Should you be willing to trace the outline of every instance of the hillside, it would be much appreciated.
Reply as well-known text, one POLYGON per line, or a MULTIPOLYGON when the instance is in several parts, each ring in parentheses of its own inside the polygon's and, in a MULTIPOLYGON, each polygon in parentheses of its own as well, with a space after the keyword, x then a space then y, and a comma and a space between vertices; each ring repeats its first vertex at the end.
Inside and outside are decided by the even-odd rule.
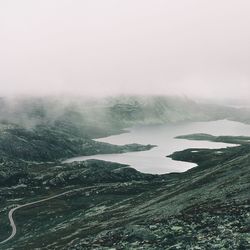
MULTIPOLYGON (((147 122, 144 118, 155 119, 156 115, 148 116, 148 107, 144 106, 143 111, 138 113, 145 117, 134 116, 134 106, 127 106, 132 101, 126 101, 126 105, 114 104, 114 100, 109 100, 109 105, 98 109, 96 104, 90 107, 98 113, 102 110, 106 110, 102 117, 84 115, 85 107, 71 114, 69 106, 59 115, 53 115, 54 119, 50 119, 50 113, 53 109, 44 108, 44 112, 41 112, 41 102, 36 100, 40 105, 25 111, 22 105, 17 106, 23 111, 19 116, 13 117, 15 109, 8 112, 8 116, 2 116, 0 138, 1 167, 0 172, 0 242, 8 238, 12 231, 8 217, 9 211, 18 205, 32 204, 19 208, 13 215, 18 233, 10 240, 0 245, 1 249, 120 249, 250 249, 250 213, 249 184, 250 145, 248 137, 216 136, 201 134, 186 135, 178 137, 184 139, 216 141, 239 145, 235 147, 220 149, 187 149, 169 156, 176 160, 196 163, 198 166, 186 172, 161 175, 143 174, 128 166, 120 164, 94 160, 71 163, 62 163, 62 159, 73 156, 103 153, 116 153, 151 149, 153 145, 141 145, 135 144, 120 146, 97 142, 93 138, 121 132, 129 124, 147 122), (112 117, 120 124, 114 123, 112 119, 108 119, 111 111, 112 117), (100 119, 106 125, 102 128, 101 123, 95 122, 100 119), (25 116, 28 120, 21 121, 25 116)), ((198 119, 214 119, 212 110, 198 119)), ((219 118, 227 117, 229 110, 222 108, 226 110, 221 116, 216 113, 219 118)), ((192 115, 191 110, 187 117, 182 118, 188 121, 192 115)), ((174 108, 169 108, 164 104, 164 111, 174 108)), ((184 113, 184 103, 179 114, 184 113)), ((174 118, 168 113, 169 121, 174 118)), ((162 113, 156 118, 160 121, 162 113)), ((195 110, 193 116, 198 114, 195 110)))
POLYGON ((30 176, 23 176, 22 183, 16 186, 6 188, 2 187, 1 219, 2 223, 1 230, 2 240, 10 233, 6 212, 14 202, 26 203, 69 190, 74 191, 63 198, 59 198, 43 204, 35 205, 17 212, 15 217, 19 231, 17 237, 6 244, 3 249, 23 249, 28 246, 31 250, 37 248, 44 249, 108 249, 112 247, 119 249, 249 249, 249 217, 250 209, 249 190, 250 186, 249 182, 250 144, 232 148, 221 149, 218 157, 217 150, 201 150, 195 153, 191 150, 187 150, 173 154, 174 159, 196 162, 199 166, 181 174, 152 175, 140 173, 124 165, 93 160, 81 163, 61 164, 28 164, 30 176))

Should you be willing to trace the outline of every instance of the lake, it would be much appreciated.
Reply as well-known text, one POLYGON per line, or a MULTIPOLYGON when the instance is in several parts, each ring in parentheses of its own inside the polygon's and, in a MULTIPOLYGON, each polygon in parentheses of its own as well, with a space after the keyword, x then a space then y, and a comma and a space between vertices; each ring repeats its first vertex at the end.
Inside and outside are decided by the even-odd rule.
POLYGON ((218 120, 220 121, 202 122, 195 122, 158 125, 142 125, 129 128, 129 132, 104 138, 96 139, 98 141, 120 145, 132 143, 147 144, 157 145, 158 146, 148 151, 124 153, 122 154, 106 154, 90 156, 81 156, 69 159, 64 162, 82 161, 89 159, 96 159, 127 164, 141 172, 148 173, 160 174, 174 172, 183 172, 197 165, 191 163, 176 161, 166 157, 174 152, 190 148, 211 148, 216 149, 234 146, 229 144, 203 141, 195 141, 180 139, 175 139, 176 136, 197 133, 205 133, 215 135, 250 136, 250 125, 242 124, 242 123, 225 120, 218 120))

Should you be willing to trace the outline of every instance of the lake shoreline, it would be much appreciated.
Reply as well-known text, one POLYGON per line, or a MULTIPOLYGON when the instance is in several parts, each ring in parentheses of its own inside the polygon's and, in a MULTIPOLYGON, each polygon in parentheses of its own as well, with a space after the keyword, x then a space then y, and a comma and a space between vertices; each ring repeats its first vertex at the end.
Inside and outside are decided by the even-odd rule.
POLYGON ((221 130, 217 128, 229 126, 229 133, 231 129, 233 135, 237 135, 247 128, 243 126, 250 127, 250 126, 239 122, 235 122, 227 120, 217 120, 219 121, 176 123, 161 125, 163 124, 151 125, 135 126, 125 129, 129 132, 97 139, 95 141, 109 143, 121 146, 128 143, 152 144, 157 145, 157 149, 152 147, 148 152, 142 151, 134 153, 132 152, 127 152, 120 154, 98 154, 87 156, 74 157, 66 160, 66 162, 79 161, 91 159, 95 159, 126 164, 144 173, 159 174, 164 174, 174 172, 184 172, 191 168, 197 166, 188 162, 184 163, 168 157, 171 160, 165 160, 166 155, 171 155, 175 152, 187 149, 188 148, 223 148, 236 146, 235 144, 229 143, 229 141, 195 140, 188 142, 184 142, 185 138, 176 139, 183 133, 190 134, 197 131, 214 133, 219 135, 223 132, 225 135, 225 129, 221 130), (172 129, 174 133, 170 133, 172 129))

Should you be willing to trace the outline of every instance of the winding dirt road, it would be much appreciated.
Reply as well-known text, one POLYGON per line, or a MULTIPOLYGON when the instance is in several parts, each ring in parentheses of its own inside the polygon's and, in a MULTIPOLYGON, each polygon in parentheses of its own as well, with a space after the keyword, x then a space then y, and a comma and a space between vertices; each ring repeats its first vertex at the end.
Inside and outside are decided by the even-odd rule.
POLYGON ((52 196, 53 197, 46 198, 33 202, 27 203, 23 205, 18 205, 17 207, 13 208, 9 211, 8 216, 10 223, 11 228, 12 226, 12 232, 10 236, 6 239, 0 242, 0 244, 3 244, 7 242, 13 238, 16 234, 17 230, 13 217, 13 214, 18 210, 25 207, 32 206, 32 205, 40 203, 57 198, 65 195, 71 193, 82 190, 86 189, 87 188, 80 188, 72 190, 56 195, 52 196))

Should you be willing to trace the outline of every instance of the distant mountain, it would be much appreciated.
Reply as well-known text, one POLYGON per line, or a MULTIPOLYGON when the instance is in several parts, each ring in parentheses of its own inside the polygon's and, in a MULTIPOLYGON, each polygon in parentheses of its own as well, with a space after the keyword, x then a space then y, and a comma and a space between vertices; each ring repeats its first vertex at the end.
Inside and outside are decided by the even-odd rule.
POLYGON ((246 109, 241 109, 213 104, 199 103, 187 98, 166 96, 120 96, 116 97, 93 99, 56 97, 44 98, 26 98, 10 99, 2 98, 0 109, 0 122, 8 124, 17 124, 22 127, 29 128, 33 128, 38 125, 53 125, 58 122, 70 122, 80 129, 88 138, 99 137, 118 132, 125 127, 139 123, 147 124, 158 123, 192 121, 202 121, 222 119, 227 119, 238 120, 246 122, 250 121, 250 111, 246 109))
POLYGON ((203 121, 225 119, 250 121, 250 110, 236 108, 208 103, 199 103, 187 98, 160 96, 122 96, 114 98, 108 100, 109 110, 111 118, 115 121, 120 121, 121 123, 125 123, 129 125, 137 123, 149 124, 152 123, 170 123, 189 121, 203 121))

